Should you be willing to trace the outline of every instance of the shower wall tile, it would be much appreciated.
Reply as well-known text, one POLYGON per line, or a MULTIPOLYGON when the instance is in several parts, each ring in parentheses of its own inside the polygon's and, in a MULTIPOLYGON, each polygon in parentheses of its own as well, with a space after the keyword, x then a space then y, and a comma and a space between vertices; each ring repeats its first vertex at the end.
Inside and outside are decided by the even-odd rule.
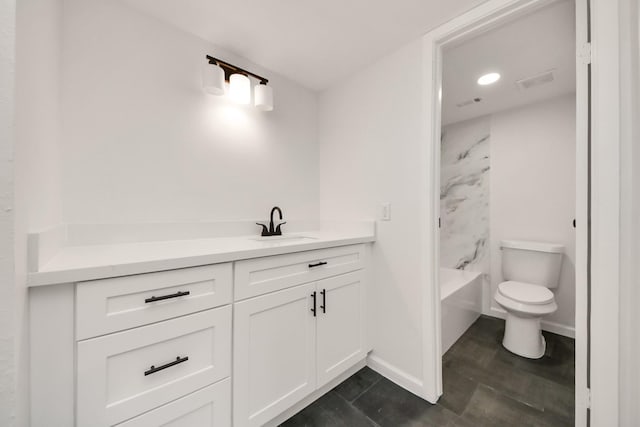
POLYGON ((490 115, 449 125, 443 128, 441 146, 441 184, 440 207, 441 221, 440 240, 441 266, 482 272, 488 274, 490 270, 489 253, 489 223, 490 123, 490 115))

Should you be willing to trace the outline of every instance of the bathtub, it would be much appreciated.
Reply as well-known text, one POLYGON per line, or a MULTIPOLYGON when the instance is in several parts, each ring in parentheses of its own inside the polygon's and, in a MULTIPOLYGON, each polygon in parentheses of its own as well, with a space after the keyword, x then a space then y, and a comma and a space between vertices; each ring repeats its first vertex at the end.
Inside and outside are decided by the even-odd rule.
POLYGON ((482 308, 482 295, 483 281, 481 273, 440 267, 441 320, 442 338, 442 355, 446 352, 481 314, 482 308))

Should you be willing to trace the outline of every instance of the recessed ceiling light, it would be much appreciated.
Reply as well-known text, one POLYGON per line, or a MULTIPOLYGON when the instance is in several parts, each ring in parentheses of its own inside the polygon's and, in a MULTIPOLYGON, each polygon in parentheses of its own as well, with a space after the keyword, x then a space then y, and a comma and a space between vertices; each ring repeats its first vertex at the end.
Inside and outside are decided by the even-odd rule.
POLYGON ((480 77, 476 82, 480 85, 489 85, 494 83, 498 81, 501 77, 499 73, 489 73, 480 77))

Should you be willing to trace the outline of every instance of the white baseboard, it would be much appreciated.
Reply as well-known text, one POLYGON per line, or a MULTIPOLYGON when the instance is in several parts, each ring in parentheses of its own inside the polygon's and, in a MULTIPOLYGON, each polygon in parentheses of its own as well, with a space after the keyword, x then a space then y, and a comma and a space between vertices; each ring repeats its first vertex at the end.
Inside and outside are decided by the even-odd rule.
MULTIPOLYGON (((575 327, 570 326, 561 324, 554 322, 542 320, 541 324, 541 328, 546 331, 567 337, 575 339, 575 327)), ((482 313, 488 316, 503 319, 505 319, 507 312, 500 308, 492 307, 491 308, 489 313, 482 313)))
POLYGON ((378 356, 371 353, 367 358, 367 364, 370 368, 391 381, 410 392, 432 403, 437 403, 435 402, 431 402, 424 394, 424 387, 422 381, 410 375, 385 361, 378 356))
POLYGON ((546 331, 574 339, 575 339, 575 327, 573 327, 553 322, 549 321, 541 321, 541 328, 546 331))

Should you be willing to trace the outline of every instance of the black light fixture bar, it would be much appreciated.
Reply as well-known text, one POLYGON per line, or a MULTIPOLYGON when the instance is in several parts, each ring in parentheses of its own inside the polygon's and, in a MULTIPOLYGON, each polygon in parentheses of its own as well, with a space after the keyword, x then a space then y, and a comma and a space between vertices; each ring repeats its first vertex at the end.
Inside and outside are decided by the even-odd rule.
POLYGON ((237 73, 242 74, 253 77, 260 80, 260 84, 266 85, 268 83, 268 79, 265 78, 249 71, 236 66, 211 56, 207 55, 206 56, 210 64, 218 65, 224 70, 225 76, 225 80, 229 81, 230 76, 237 73))

